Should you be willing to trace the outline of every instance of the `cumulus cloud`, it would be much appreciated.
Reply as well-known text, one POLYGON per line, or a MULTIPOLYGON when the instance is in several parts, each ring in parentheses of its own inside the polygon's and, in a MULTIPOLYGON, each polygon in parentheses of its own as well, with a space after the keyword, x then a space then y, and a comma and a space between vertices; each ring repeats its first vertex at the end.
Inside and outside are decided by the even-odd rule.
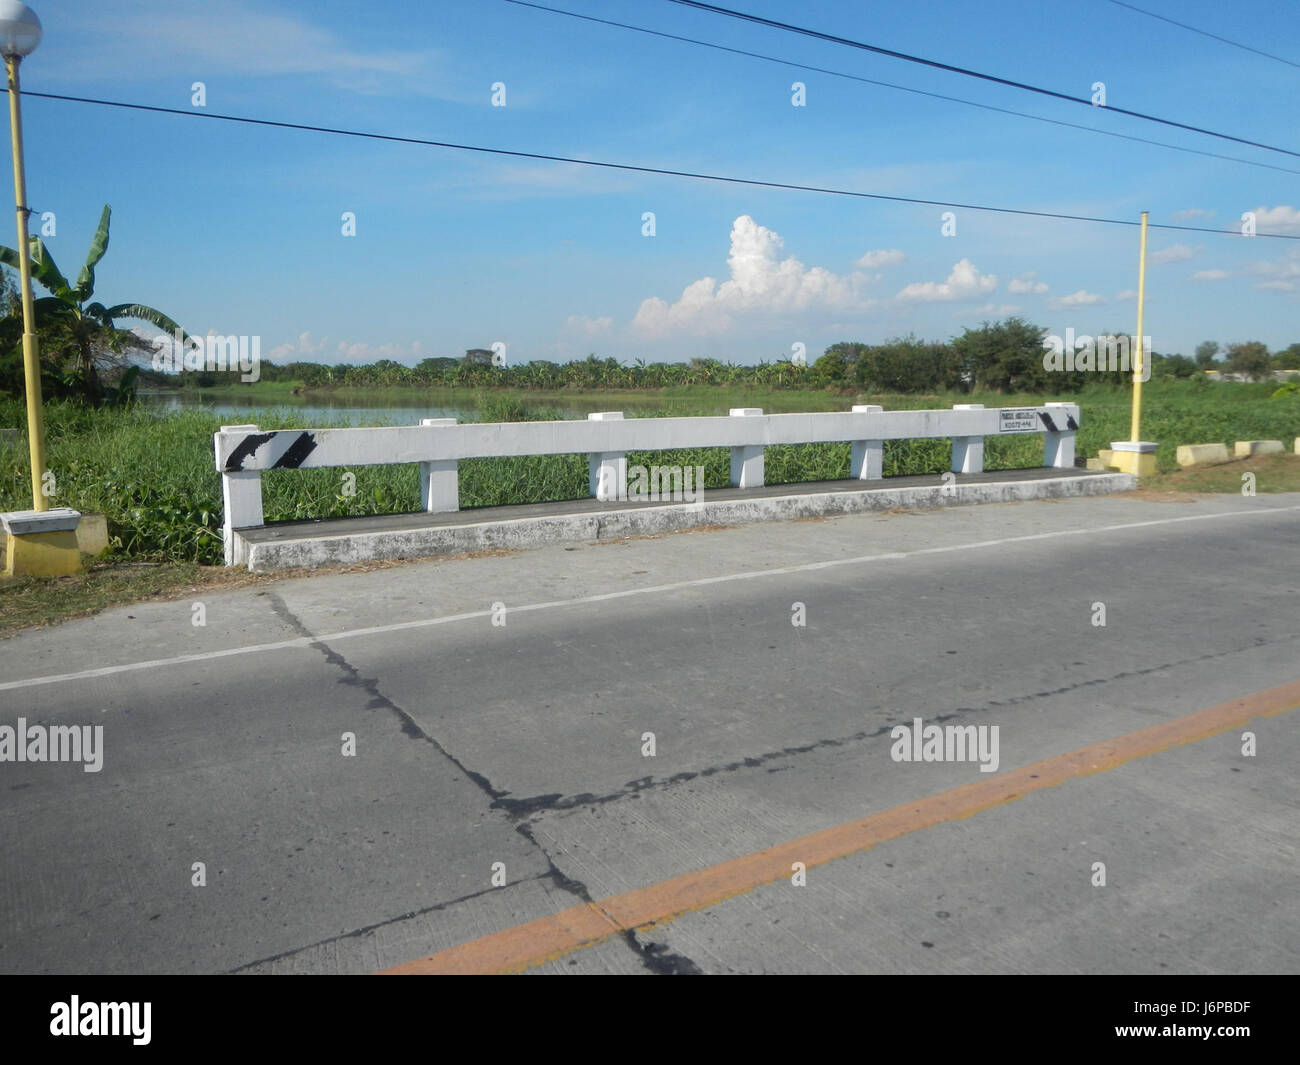
POLYGON ((671 304, 655 296, 642 302, 633 320, 633 327, 649 336, 662 336, 677 330, 699 335, 721 334, 731 329, 736 314, 801 312, 816 309, 862 310, 874 303, 857 295, 864 279, 857 275, 839 276, 821 267, 807 267, 795 257, 781 257, 785 245, 777 233, 755 222, 748 214, 736 218, 730 233, 729 279, 720 283, 713 277, 704 277, 686 286, 677 302, 671 304))
POLYGON ((900 264, 905 261, 906 255, 902 250, 896 249, 870 250, 854 262, 854 266, 860 269, 869 270, 900 264))
POLYGON ((905 301, 939 302, 967 299, 990 293, 996 289, 997 275, 982 274, 969 259, 962 258, 953 268, 945 282, 920 282, 909 284, 898 293, 896 298, 905 301))
POLYGON ((1022 309, 1020 306, 1008 304, 997 304, 989 303, 976 308, 973 313, 977 315, 1001 318, 1014 314, 1022 309))
POLYGON ((596 318, 580 315, 571 315, 566 319, 565 326, 566 331, 587 336, 595 336, 609 331, 613 324, 613 319, 607 316, 596 318))
POLYGON ((1278 279, 1259 283, 1253 287, 1258 289, 1290 292, 1295 291, 1298 287, 1296 283, 1291 281, 1278 279))
POLYGON ((1261 206, 1253 209, 1257 231, 1282 231, 1300 228, 1300 209, 1283 205, 1271 208, 1261 206))
POLYGON ((1256 285, 1257 288, 1267 288, 1285 291, 1291 291, 1295 282, 1300 281, 1300 249, 1292 251, 1284 258, 1278 260, 1253 262, 1248 268, 1250 272, 1267 280, 1256 285))
POLYGON ((417 342, 404 345, 389 343, 380 345, 342 340, 334 341, 327 337, 316 340, 310 332, 302 332, 295 342, 276 346, 266 356, 276 362, 310 361, 323 362, 372 362, 381 359, 401 360, 421 357, 421 345, 417 342))
POLYGON ((1115 294, 1115 301, 1129 301, 1136 300, 1137 296, 1137 291, 1132 289, 1125 289, 1115 294))
POLYGON ((1043 294, 1049 291, 1050 286, 1044 282, 1037 280, 1037 271, 1030 271, 1011 280, 1008 285, 1008 292, 1015 294, 1043 294))
POLYGON ((1207 282, 1223 280, 1230 276, 1227 271, 1220 269, 1211 269, 1194 272, 1190 279, 1195 282, 1207 282))
POLYGON ((1066 296, 1053 299, 1049 301, 1049 307, 1057 310, 1083 306, 1096 305, 1105 302, 1104 298, 1098 294, 1081 289, 1066 296))
POLYGON ((1190 259, 1199 251, 1200 247, 1194 247, 1180 243, 1157 251, 1149 256, 1150 265, 1161 265, 1190 259))

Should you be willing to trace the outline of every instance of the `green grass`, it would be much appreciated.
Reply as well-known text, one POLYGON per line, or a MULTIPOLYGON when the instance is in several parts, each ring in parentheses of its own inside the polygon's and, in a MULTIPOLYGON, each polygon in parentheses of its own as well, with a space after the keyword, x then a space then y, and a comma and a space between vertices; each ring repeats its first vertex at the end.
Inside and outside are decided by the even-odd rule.
MULTIPOLYGON (((212 436, 223 419, 196 408, 165 416, 147 409, 92 411, 62 402, 46 407, 48 461, 57 481, 53 503, 107 515, 113 559, 217 564, 221 558, 221 484, 213 463, 212 436)), ((1157 460, 1163 472, 1173 469, 1177 444, 1280 437, 1289 449, 1300 426, 1300 395, 1270 400, 1274 385, 1215 384, 1205 387, 1176 382, 1149 384, 1145 390, 1143 436, 1160 442, 1157 460)), ((263 477, 264 513, 268 521, 365 515, 416 510, 419 506, 417 466, 354 467, 355 495, 344 495, 344 469, 267 472, 263 477)), ((460 464, 460 502, 464 508, 582 498, 588 495, 587 458, 584 454, 467 460, 460 464)), ((734 405, 771 409, 844 410, 856 397, 829 393, 722 389, 698 387, 634 393, 595 393, 604 409, 626 409, 631 417, 722 413, 734 405)), ((835 479, 848 475, 849 444, 777 445, 766 450, 766 476, 770 484, 835 479)), ((1077 448, 1088 456, 1129 435, 1129 394, 1099 386, 1074 398, 1084 410, 1077 448)), ((949 468, 948 440, 887 441, 884 454, 884 475, 940 473, 949 468)), ((546 417, 547 393, 463 393, 453 406, 474 404, 487 421, 546 417)), ((629 465, 704 465, 706 488, 726 487, 729 477, 728 449, 691 449, 628 455, 629 465)), ((0 510, 25 509, 31 505, 25 441, 0 442, 0 510)), ((1065 397, 979 395, 859 396, 857 401, 879 403, 888 410, 946 407, 958 402, 1027 406, 1065 397)), ((990 470, 1040 465, 1041 436, 989 437, 985 464, 990 470)), ((258 410, 258 424, 279 428, 307 428, 303 413, 288 406, 258 410)), ((0 426, 26 426, 21 401, 0 398, 0 426)), ((564 390, 550 402, 568 406, 580 394, 564 390)))

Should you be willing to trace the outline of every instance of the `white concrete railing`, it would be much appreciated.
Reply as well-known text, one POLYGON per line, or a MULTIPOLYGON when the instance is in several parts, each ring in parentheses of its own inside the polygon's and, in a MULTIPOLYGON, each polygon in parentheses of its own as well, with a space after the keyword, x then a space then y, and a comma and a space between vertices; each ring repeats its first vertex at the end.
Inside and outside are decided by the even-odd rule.
POLYGON ((626 499, 626 452, 711 447, 731 448, 731 485, 744 489, 764 484, 764 448, 769 445, 832 442, 851 442, 850 479, 881 479, 884 440, 951 437, 953 472, 982 473, 985 437, 1017 433, 1045 434, 1044 466, 1072 468, 1080 410, 1076 403, 1050 403, 1035 407, 987 409, 980 405, 956 405, 950 410, 885 411, 880 406, 854 406, 850 412, 764 415, 758 408, 732 408, 729 417, 623 419, 622 411, 590 414, 586 420, 457 424, 455 419, 424 419, 419 426, 262 431, 255 425, 224 426, 214 436, 216 467, 223 479, 225 564, 242 565, 246 548, 233 531, 264 525, 260 476, 265 470, 407 463, 421 464, 421 508, 430 513, 458 511, 458 461, 468 458, 588 453, 591 496, 608 500, 626 499))

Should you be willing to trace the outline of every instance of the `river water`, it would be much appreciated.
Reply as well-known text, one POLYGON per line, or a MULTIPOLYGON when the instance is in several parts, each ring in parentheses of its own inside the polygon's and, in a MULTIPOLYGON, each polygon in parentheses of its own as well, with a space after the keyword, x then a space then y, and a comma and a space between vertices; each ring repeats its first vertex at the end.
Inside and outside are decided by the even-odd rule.
MULTIPOLYGON (((228 424, 249 423, 273 427, 267 417, 268 412, 289 412, 309 424, 346 424, 356 426, 383 424, 414 425, 424 418, 454 418, 462 422, 479 420, 479 410, 473 405, 434 405, 437 398, 418 394, 394 399, 391 393, 368 402, 354 395, 342 400, 320 392, 305 398, 293 395, 244 397, 225 395, 216 396, 190 392, 151 393, 139 392, 138 399, 149 408, 165 413, 199 407, 227 420, 228 424)), ((523 399, 528 409, 555 412, 563 419, 584 419, 588 413, 623 409, 632 417, 636 411, 683 416, 726 415, 730 406, 749 405, 742 397, 720 390, 717 397, 671 397, 631 393, 565 398, 555 401, 523 399)), ((769 413, 804 410, 847 410, 850 400, 821 393, 791 393, 787 396, 766 398, 769 413)), ((501 393, 507 399, 512 393, 501 393)))

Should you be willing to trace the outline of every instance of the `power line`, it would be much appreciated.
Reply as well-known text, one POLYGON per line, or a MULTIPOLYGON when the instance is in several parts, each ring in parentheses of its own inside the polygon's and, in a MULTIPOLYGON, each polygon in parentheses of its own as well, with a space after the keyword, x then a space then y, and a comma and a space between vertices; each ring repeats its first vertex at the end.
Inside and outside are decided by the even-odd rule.
POLYGON ((1300 170, 1224 154, 1201 150, 1027 113, 942 94, 806 64, 684 36, 569 11, 523 0, 504 0, 514 5, 695 45, 809 71, 981 109, 1110 137, 1132 141, 1192 154, 1300 175, 1300 170))
MULTIPOLYGON (((1141 224, 1137 221, 935 200, 764 180, 563 156, 554 154, 522 151, 274 120, 50 93, 24 91, 24 96, 163 114, 380 141, 442 148, 476 153, 586 166, 605 169, 792 191, 1013 215, 1134 227, 1141 224)), ((1236 230, 1151 223, 1148 228, 1237 236, 1236 230)), ((1256 233, 1258 237, 1300 240, 1300 234, 1256 233)))
MULTIPOLYGON (((1014 88, 1089 107, 1095 106, 1090 99, 1069 94, 881 47, 786 23, 693 0, 668 0, 677 4, 866 51, 1014 88)), ((1108 104, 1101 109, 1152 122, 1299 158, 1299 152, 1108 104)))
POLYGON ((1300 69, 1300 64, 1218 35, 1138 7, 1123 0, 1110 0, 1110 2, 1147 16, 1179 27, 1184 29, 1278 62, 1300 69))

